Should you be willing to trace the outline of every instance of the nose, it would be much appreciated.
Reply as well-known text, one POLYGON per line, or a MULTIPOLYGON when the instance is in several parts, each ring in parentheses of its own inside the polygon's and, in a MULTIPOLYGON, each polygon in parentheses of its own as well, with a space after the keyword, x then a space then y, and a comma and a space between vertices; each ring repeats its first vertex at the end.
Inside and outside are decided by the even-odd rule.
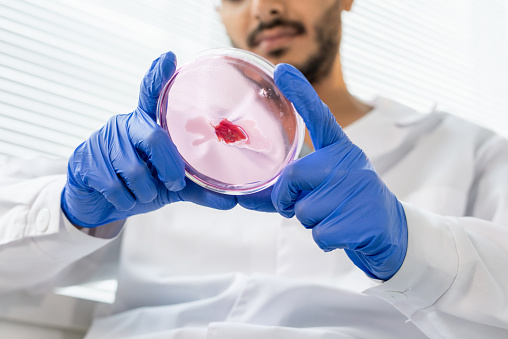
POLYGON ((283 15, 285 11, 286 7, 284 1, 280 0, 252 0, 251 6, 252 13, 254 17, 258 20, 262 22, 268 22, 283 15))

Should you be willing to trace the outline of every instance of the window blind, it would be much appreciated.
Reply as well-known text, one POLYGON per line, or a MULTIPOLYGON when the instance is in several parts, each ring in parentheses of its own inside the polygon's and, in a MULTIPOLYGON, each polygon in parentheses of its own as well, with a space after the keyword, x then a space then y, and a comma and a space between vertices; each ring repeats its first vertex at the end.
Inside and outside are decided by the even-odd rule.
POLYGON ((0 0, 0 154, 22 156, 29 156, 42 154, 59 157, 68 157, 73 149, 112 115, 132 111, 136 106, 140 81, 153 60, 162 53, 171 50, 177 54, 180 63, 185 62, 195 53, 208 48, 227 45, 227 39, 212 7, 202 0, 173 1, 109 0, 0 0))
POLYGON ((380 95, 390 97, 419 110, 427 111, 435 107, 466 118, 508 136, 508 62, 508 39, 507 0, 493 0, 481 3, 468 0, 413 0, 409 1, 391 0, 356 0, 352 12, 344 15, 344 39, 342 48, 345 77, 353 93, 364 98, 380 95))
MULTIPOLYGON (((164 51, 173 50, 181 63, 188 61, 193 54, 205 49, 228 45, 228 40, 209 0, 36 0, 0 0, 0 155, 30 156, 40 154, 66 158, 90 133, 100 127, 111 115, 130 112, 136 105, 140 80, 152 61, 164 51)), ((508 82, 508 39, 507 0, 497 0, 481 3, 465 0, 383 0, 356 0, 352 12, 344 15, 344 29, 342 51, 346 80, 355 95, 367 99, 375 95, 391 97, 417 109, 426 111, 435 106, 479 123, 508 136, 508 82)))

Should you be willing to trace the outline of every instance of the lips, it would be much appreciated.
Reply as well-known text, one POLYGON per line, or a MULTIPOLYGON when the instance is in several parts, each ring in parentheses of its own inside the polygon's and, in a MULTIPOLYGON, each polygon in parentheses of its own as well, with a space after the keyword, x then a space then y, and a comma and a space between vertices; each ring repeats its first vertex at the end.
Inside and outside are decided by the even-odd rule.
POLYGON ((278 27, 271 29, 265 30, 260 33, 255 37, 254 42, 254 46, 268 51, 271 50, 283 47, 293 38, 302 34, 294 28, 290 27, 278 27))
POLYGON ((247 38, 247 45, 251 48, 255 48, 257 47, 266 52, 272 51, 276 49, 284 48, 293 38, 307 33, 305 27, 301 22, 278 18, 270 22, 263 22, 259 23, 258 27, 249 34, 247 38))
POLYGON ((278 39, 289 38, 299 35, 296 29, 289 27, 279 27, 272 29, 266 30, 257 35, 254 41, 255 45, 259 45, 260 44, 264 41, 273 41, 278 39))

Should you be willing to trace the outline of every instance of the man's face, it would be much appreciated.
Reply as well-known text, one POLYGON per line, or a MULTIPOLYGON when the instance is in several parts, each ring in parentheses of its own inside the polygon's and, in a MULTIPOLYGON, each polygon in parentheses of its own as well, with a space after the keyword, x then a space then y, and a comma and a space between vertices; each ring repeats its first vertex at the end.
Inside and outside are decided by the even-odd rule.
POLYGON ((327 76, 331 69, 337 56, 340 42, 341 21, 340 14, 344 7, 345 2, 349 4, 353 1, 341 0, 222 0, 221 17, 234 47, 251 51, 265 57, 275 64, 283 62, 291 64, 300 69, 310 82, 316 82, 327 76))

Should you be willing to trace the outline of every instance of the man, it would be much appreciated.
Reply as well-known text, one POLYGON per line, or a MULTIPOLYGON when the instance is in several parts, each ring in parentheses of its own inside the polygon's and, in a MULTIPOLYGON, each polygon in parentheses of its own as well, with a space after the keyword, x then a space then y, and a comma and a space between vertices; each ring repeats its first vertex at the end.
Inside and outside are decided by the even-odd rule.
POLYGON ((336 338, 369 337, 502 338, 508 334, 507 306, 508 210, 508 142, 490 132, 440 112, 424 115, 382 98, 366 105, 350 95, 342 77, 339 50, 342 11, 351 9, 352 0, 223 0, 219 12, 234 46, 255 52, 277 63, 289 63, 298 67, 312 84, 288 64, 277 65, 274 81, 302 115, 308 128, 307 145, 316 151, 288 166, 272 189, 255 195, 235 198, 209 192, 184 179, 183 163, 167 135, 154 122, 158 93, 175 69, 175 58, 170 52, 156 60, 142 82, 139 105, 133 113, 114 117, 76 150, 69 161, 68 174, 27 180, 6 179, 0 195, 3 204, 2 231, 0 290, 5 293, 16 289, 49 286, 71 278, 77 267, 84 276, 91 272, 89 260, 77 260, 106 246, 123 229, 116 302, 109 310, 103 310, 89 331, 88 338, 336 338))

